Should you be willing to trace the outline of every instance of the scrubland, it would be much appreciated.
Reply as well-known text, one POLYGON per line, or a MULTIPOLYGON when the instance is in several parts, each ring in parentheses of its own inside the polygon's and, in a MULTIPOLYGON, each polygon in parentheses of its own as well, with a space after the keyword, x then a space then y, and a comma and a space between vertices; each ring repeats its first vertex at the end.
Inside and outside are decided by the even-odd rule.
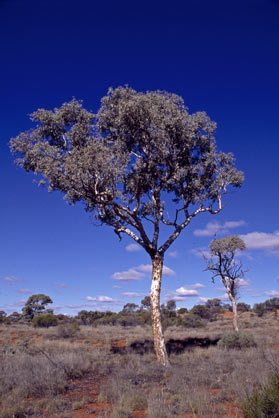
MULTIPOLYGON (((135 417, 162 418, 175 417, 259 417, 255 415, 243 415, 243 400, 257 388, 262 388, 279 369, 279 320, 275 314, 267 314, 260 318, 250 312, 240 314, 240 327, 243 332, 251 334, 256 342, 256 347, 237 349, 222 349, 217 345, 212 344, 205 348, 192 345, 184 349, 178 354, 174 352, 170 353, 171 366, 167 368, 158 365, 154 355, 147 342, 152 340, 151 328, 147 326, 126 327, 116 326, 86 326, 74 327, 63 332, 63 328, 53 327, 42 329, 22 324, 0 325, 0 418, 43 417, 104 417, 116 418, 135 417), (138 350, 139 346, 147 349, 143 351, 138 350)), ((166 341, 176 341, 177 347, 187 337, 207 339, 213 342, 232 330, 231 317, 221 316, 217 321, 207 323, 204 327, 196 329, 177 327, 168 327, 165 332, 166 341)))

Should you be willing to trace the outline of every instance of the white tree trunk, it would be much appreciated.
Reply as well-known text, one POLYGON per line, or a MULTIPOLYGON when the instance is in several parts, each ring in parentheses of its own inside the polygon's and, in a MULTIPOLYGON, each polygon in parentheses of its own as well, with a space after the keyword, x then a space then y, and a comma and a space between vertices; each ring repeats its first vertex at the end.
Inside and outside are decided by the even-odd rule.
POLYGON ((238 324, 238 319, 237 306, 235 298, 232 294, 229 288, 227 288, 227 293, 232 304, 233 314, 233 326, 235 331, 237 332, 239 331, 238 324))
POLYGON ((239 331, 238 324, 238 320, 237 305, 234 297, 231 294, 230 300, 231 298, 233 313, 233 324, 234 330, 238 332, 239 331))
POLYGON ((152 258, 152 281, 150 295, 151 308, 152 324, 154 344, 155 353, 157 358, 157 361, 164 366, 168 366, 169 364, 162 327, 161 319, 160 306, 160 298, 161 284, 163 264, 163 257, 157 254, 152 258))

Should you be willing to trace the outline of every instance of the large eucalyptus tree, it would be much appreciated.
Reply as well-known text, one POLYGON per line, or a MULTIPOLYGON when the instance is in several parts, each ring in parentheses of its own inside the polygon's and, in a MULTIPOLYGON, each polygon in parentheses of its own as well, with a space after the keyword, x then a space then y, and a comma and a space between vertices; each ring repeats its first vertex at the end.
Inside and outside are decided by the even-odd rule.
POLYGON ((127 87, 119 87, 108 91, 97 114, 86 111, 80 102, 74 99, 53 111, 40 109, 32 114, 31 119, 38 124, 34 129, 20 134, 11 140, 11 150, 18 156, 15 162, 26 170, 42 175, 51 190, 61 190, 70 203, 83 202, 86 209, 101 223, 112 226, 117 235, 126 234, 143 247, 150 257, 152 264, 151 307, 155 350, 158 361, 167 366, 168 361, 162 329, 160 311, 160 291, 164 254, 193 218, 200 213, 207 212, 217 214, 222 208, 222 197, 227 191, 228 185, 239 187, 244 179, 242 173, 235 168, 233 155, 217 152, 214 136, 216 125, 204 112, 189 114, 181 97, 162 91, 142 93, 127 87), (164 242, 159 234, 161 230, 169 227, 169 232, 164 242))

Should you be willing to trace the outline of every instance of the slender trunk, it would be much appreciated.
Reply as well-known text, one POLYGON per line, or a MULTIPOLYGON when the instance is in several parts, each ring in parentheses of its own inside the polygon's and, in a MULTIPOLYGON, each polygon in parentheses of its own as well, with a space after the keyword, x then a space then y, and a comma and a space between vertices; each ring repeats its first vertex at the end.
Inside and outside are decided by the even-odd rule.
POLYGON ((238 326, 238 322, 237 305, 234 297, 232 295, 231 299, 233 312, 233 322, 234 330, 238 332, 239 330, 238 326))
POLYGON ((169 362, 165 344, 163 332, 162 328, 160 308, 160 295, 162 274, 163 264, 163 257, 157 253, 152 259, 152 281, 150 295, 151 308, 152 322, 154 345, 155 352, 158 362, 164 366, 168 366, 169 362))
POLYGON ((237 306, 236 301, 234 297, 229 289, 227 289, 227 292, 230 300, 231 300, 233 312, 233 326, 235 331, 237 332, 239 331, 238 324, 238 319, 237 306))

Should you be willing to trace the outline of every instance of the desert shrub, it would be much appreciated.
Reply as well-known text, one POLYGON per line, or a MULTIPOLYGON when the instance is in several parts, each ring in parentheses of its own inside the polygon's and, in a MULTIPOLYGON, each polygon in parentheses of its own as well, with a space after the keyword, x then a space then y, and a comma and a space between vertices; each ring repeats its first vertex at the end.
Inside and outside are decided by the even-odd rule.
POLYGON ((75 337, 80 330, 80 329, 79 325, 75 322, 67 322, 60 324, 57 328, 57 333, 59 337, 64 338, 70 338, 75 337))
POLYGON ((251 306, 250 305, 243 302, 239 302, 238 304, 237 302, 237 308, 238 312, 249 312, 251 308, 251 306))
POLYGON ((33 318, 32 323, 32 324, 34 327, 38 327, 47 328, 51 326, 57 326, 58 322, 58 320, 55 315, 51 314, 48 314, 44 315, 39 315, 33 318))
POLYGON ((200 328, 206 325, 206 321, 201 319, 202 318, 197 315, 191 314, 188 315, 182 318, 179 318, 178 325, 180 325, 187 328, 200 328))
POLYGON ((252 335, 248 333, 238 332, 232 332, 224 335, 217 344, 219 348, 226 349, 243 349, 252 347, 256 347, 256 343, 253 336, 252 335))
POLYGON ((252 394, 247 396, 242 406, 244 418, 279 418, 279 375, 277 374, 270 378, 269 383, 259 389, 255 390, 252 394))
POLYGON ((133 410, 131 411, 140 410, 146 410, 148 407, 148 402, 146 397, 144 393, 138 392, 133 392, 127 391, 127 392, 123 394, 120 402, 122 407, 126 408, 128 410, 133 410))
POLYGON ((192 315, 196 315, 196 316, 201 318, 203 319, 207 319, 207 320, 211 319, 212 315, 209 307, 202 305, 195 305, 190 311, 192 315))
POLYGON ((179 308, 177 312, 177 314, 182 315, 188 313, 188 309, 184 307, 183 308, 179 308))
POLYGON ((114 418, 131 418, 131 416, 132 416, 130 411, 125 409, 126 408, 120 407, 116 407, 113 412, 111 417, 114 418))

